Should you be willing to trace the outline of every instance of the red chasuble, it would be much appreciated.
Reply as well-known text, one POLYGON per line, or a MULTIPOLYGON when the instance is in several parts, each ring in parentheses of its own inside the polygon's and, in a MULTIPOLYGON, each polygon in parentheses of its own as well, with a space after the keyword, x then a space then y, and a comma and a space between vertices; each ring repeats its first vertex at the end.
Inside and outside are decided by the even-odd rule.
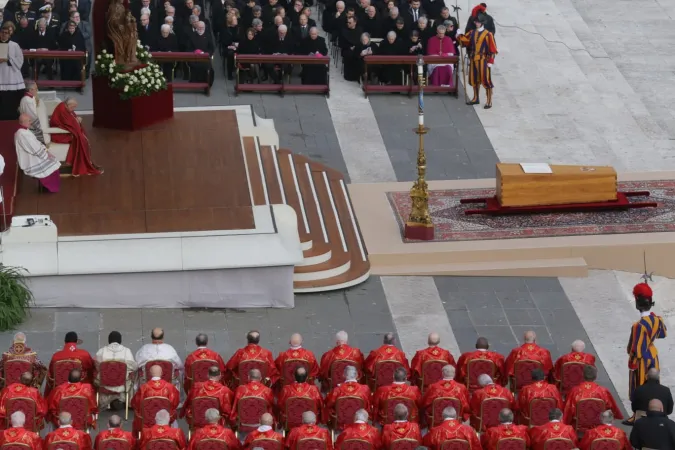
POLYGON ((467 385, 468 371, 468 365, 470 361, 477 360, 490 360, 496 365, 496 373, 493 379, 494 382, 499 384, 505 386, 508 381, 508 378, 505 374, 505 360, 504 356, 496 352, 487 350, 488 351, 476 350, 475 351, 467 352, 461 355, 457 363, 456 380, 467 385))
POLYGON ((214 365, 218 367, 223 375, 226 373, 226 369, 225 364, 221 356, 217 352, 205 347, 203 348, 199 348, 187 356, 184 364, 185 374, 183 385, 185 393, 189 393, 192 387, 192 365, 197 361, 202 361, 207 360, 215 361, 214 365))
POLYGON ((124 430, 120 428, 113 428, 99 432, 95 438, 94 447, 97 450, 107 450, 108 448, 105 443, 106 440, 121 440, 126 441, 129 445, 129 449, 134 449, 136 445, 136 440, 132 433, 124 430))
POLYGON ((393 384, 388 386, 383 386, 377 389, 373 397, 373 407, 374 413, 373 418, 373 422, 378 422, 382 424, 387 423, 391 423, 393 418, 387 418, 387 408, 388 400, 398 398, 409 399, 414 402, 415 407, 409 410, 409 420, 412 422, 419 422, 419 411, 421 408, 422 397, 418 387, 405 384, 393 384))
POLYGON ((560 357, 555 363, 554 370, 553 374, 556 381, 560 382, 562 379, 562 368, 564 364, 569 363, 582 363, 588 365, 595 366, 595 356, 587 353, 581 352, 570 352, 560 357))
POLYGON ((371 351, 364 363, 364 372, 372 379, 375 375, 375 368, 376 364, 382 361, 395 361, 400 363, 406 370, 410 378, 410 365, 404 352, 398 348, 392 345, 384 345, 371 351))
POLYGON ((155 425, 149 428, 144 428, 141 435, 140 448, 145 449, 149 441, 156 440, 171 440, 175 442, 178 450, 186 450, 187 445, 184 433, 180 428, 171 428, 170 426, 162 425, 155 425))
POLYGON ((512 350, 505 362, 505 371, 507 376, 513 376, 514 374, 515 363, 522 360, 526 360, 539 361, 543 366, 542 368, 547 377, 553 368, 553 364, 549 350, 539 346, 534 343, 526 343, 512 350))
POLYGON ((6 446, 22 446, 20 447, 28 446, 32 450, 42 450, 42 440, 38 434, 20 427, 13 427, 3 431, 0 435, 0 447, 6 446))
POLYGON ((365 441, 371 444, 373 450, 382 450, 382 442, 379 430, 373 426, 366 423, 354 423, 346 426, 344 430, 339 435, 335 443, 335 449, 340 450, 343 443, 350 440, 360 440, 365 441))
POLYGON ((7 416, 7 412, 6 407, 8 400, 16 398, 30 398, 35 401, 37 421, 40 425, 48 412, 47 402, 40 394, 38 389, 33 387, 27 387, 20 383, 14 383, 2 390, 0 394, 0 420, 2 420, 2 425, 4 426, 7 416))
POLYGON ((425 363, 429 361, 443 361, 451 365, 456 367, 456 363, 454 358, 448 350, 435 346, 431 346, 421 350, 418 350, 411 361, 412 379, 415 384, 418 384, 422 377, 422 370, 425 363))
POLYGON ((241 399, 247 397, 258 397, 264 399, 267 404, 267 409, 266 411, 274 416, 274 395, 271 389, 260 382, 256 381, 252 381, 247 384, 241 385, 236 389, 231 413, 231 423, 237 423, 238 413, 238 404, 241 399))
POLYGON ((259 361, 265 363, 267 366, 267 375, 263 374, 263 378, 269 378, 271 386, 279 379, 279 374, 275 365, 272 353, 268 350, 256 344, 249 344, 245 347, 237 350, 227 363, 226 366, 228 372, 234 379, 236 381, 235 386, 239 385, 239 379, 243 377, 243 374, 238 374, 239 366, 242 362, 251 361, 259 361))
POLYGON ((196 450, 198 443, 203 440, 215 440, 224 442, 225 444, 224 448, 228 450, 241 450, 242 446, 232 430, 217 424, 211 424, 197 430, 190 440, 188 450, 196 450))
POLYGON ((632 450, 633 448, 626 434, 623 430, 612 425, 606 425, 604 424, 587 431, 584 435, 579 444, 579 450, 591 450, 594 441, 600 439, 613 439, 617 441, 621 447, 620 450, 632 450))
POLYGON ((73 428, 70 426, 63 426, 46 435, 44 442, 44 448, 49 450, 51 443, 62 442, 71 442, 78 446, 78 450, 92 450, 92 444, 90 436, 86 432, 73 428))
POLYGON ((322 355, 320 366, 320 376, 322 380, 327 381, 331 379, 331 366, 336 361, 351 361, 358 371, 358 375, 357 379, 361 378, 363 374, 363 370, 364 358, 362 352, 357 348, 351 347, 344 343, 333 348, 322 355))
POLYGON ((202 383, 196 383, 188 394, 186 398, 182 412, 181 417, 192 417, 192 402, 195 398, 206 397, 210 397, 218 399, 220 406, 220 410, 221 416, 227 420, 229 420, 231 413, 233 397, 234 397, 232 391, 221 383, 216 381, 209 380, 202 383))
POLYGON ((556 407, 562 410, 563 406, 562 397, 555 385, 543 381, 539 381, 523 387, 518 397, 519 413, 523 421, 522 424, 529 423, 530 404, 532 400, 539 398, 551 398, 555 399, 557 403, 556 407))
POLYGON ((337 400, 342 397, 357 397, 362 399, 364 403, 364 409, 370 414, 372 413, 371 394, 370 388, 366 385, 355 382, 345 382, 333 389, 328 395, 325 402, 326 408, 326 413, 325 417, 329 420, 335 415, 335 409, 337 400))
POLYGON ((508 400, 510 403, 510 409, 515 413, 517 410, 517 404, 513 395, 510 390, 502 386, 496 384, 492 384, 474 392, 474 393, 470 400, 471 410, 471 419, 472 425, 480 423, 481 405, 484 400, 491 398, 502 398, 508 400))
MULTIPOLYGON (((53 379, 55 375, 54 368, 56 362, 64 360, 75 360, 80 361, 82 368, 82 381, 88 383, 93 383, 94 362, 90 354, 85 349, 79 349, 75 343, 66 343, 63 349, 53 354, 49 367, 49 377, 53 379)), ((47 389, 45 391, 45 395, 49 395, 49 391, 53 387, 48 383, 47 389)))
POLYGON ((481 435, 481 443, 483 450, 499 450, 499 441, 503 439, 512 439, 517 438, 522 439, 525 443, 525 447, 529 449, 530 447, 530 439, 528 433, 528 429, 526 426, 509 424, 502 424, 490 428, 481 435))
POLYGON ((529 432, 531 443, 530 450, 545 450, 547 441, 555 439, 566 439, 572 442, 574 448, 577 448, 577 434, 573 427, 560 422, 550 422, 545 424, 531 428, 529 432))
POLYGON ((89 141, 81 125, 77 119, 76 113, 68 111, 65 102, 61 102, 55 109, 50 119, 50 126, 60 128, 69 132, 71 134, 52 134, 52 141, 63 144, 70 144, 66 162, 72 166, 72 173, 74 176, 87 175, 98 175, 102 173, 91 160, 91 153, 89 141))
POLYGON ((328 430, 315 425, 304 424, 291 430, 286 439, 285 446, 288 450, 297 450, 299 442, 310 439, 315 440, 322 440, 325 444, 325 450, 333 450, 333 442, 328 430))
POLYGON ((250 450, 254 448, 259 446, 256 441, 273 440, 279 442, 283 448, 284 440, 283 436, 272 429, 267 431, 263 432, 256 430, 252 431, 247 435, 245 440, 243 446, 245 450, 250 450))
POLYGON ((395 422, 384 426, 382 437, 383 446, 385 449, 389 449, 392 443, 398 440, 404 439, 408 440, 408 439, 417 441, 418 445, 421 445, 422 439, 420 428, 418 424, 413 422, 404 421, 402 422, 395 422))
MULTIPOLYGON (((131 407, 137 412, 141 411, 142 404, 144 399, 152 397, 163 397, 168 399, 171 405, 171 409, 169 411, 172 421, 176 420, 176 410, 179 404, 179 393, 176 387, 172 384, 162 379, 153 379, 140 386, 140 389, 135 394, 131 401, 131 407)), ((141 414, 135 414, 133 425, 133 429, 135 433, 139 432, 143 426, 141 414)))
POLYGON ((289 399, 296 398, 308 398, 314 401, 317 407, 317 411, 315 412, 320 423, 325 423, 324 410, 324 403, 320 392, 316 385, 304 382, 306 383, 296 383, 284 386, 278 398, 278 405, 280 413, 280 420, 282 425, 286 423, 286 404, 289 399))
MULTIPOLYGON (((289 348, 289 349, 279 354, 275 361, 275 365, 278 372, 282 378, 284 371, 284 365, 290 361, 298 361, 306 363, 309 368, 308 381, 311 381, 319 377, 319 367, 315 355, 310 351, 303 348, 289 348)), ((287 380, 291 382, 294 380, 287 380)))
POLYGON ((95 422, 94 415, 98 413, 98 409, 95 392, 92 386, 87 383, 77 382, 75 383, 67 383, 56 387, 50 394, 47 401, 48 405, 50 420, 55 426, 58 426, 58 417, 60 410, 60 402, 64 399, 72 397, 83 397, 87 399, 89 408, 87 422, 90 427, 95 427, 95 422))
POLYGON ((608 389, 593 382, 584 382, 571 390, 567 397, 564 410, 564 419, 566 424, 573 424, 576 417, 576 409, 579 401, 585 399, 599 399, 605 402, 606 409, 611 409, 616 419, 622 420, 624 416, 618 407, 612 395, 608 389))
POLYGON ((434 400, 438 398, 455 398, 459 400, 463 411, 457 411, 458 417, 465 421, 469 419, 471 410, 469 400, 469 394, 466 386, 453 380, 441 380, 429 386, 426 391, 422 400, 422 408, 430 419, 433 413, 432 408, 434 400))
POLYGON ((456 440, 466 441, 469 445, 469 450, 481 450, 481 445, 476 432, 473 428, 454 419, 446 419, 439 425, 430 430, 424 437, 423 441, 423 445, 428 447, 432 450, 440 450, 445 441, 456 440))

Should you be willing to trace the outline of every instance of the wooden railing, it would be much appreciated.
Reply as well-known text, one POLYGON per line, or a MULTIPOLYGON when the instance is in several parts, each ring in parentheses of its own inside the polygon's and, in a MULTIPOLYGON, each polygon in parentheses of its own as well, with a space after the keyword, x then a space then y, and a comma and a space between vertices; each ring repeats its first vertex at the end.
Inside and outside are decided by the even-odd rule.
MULTIPOLYGON (((151 55, 154 61, 158 64, 174 63, 184 62, 188 63, 192 62, 197 63, 209 63, 207 75, 207 80, 211 80, 213 76, 212 56, 206 53, 200 54, 191 52, 152 52, 151 55)), ((209 82, 187 82, 175 81, 173 77, 169 83, 173 88, 173 90, 194 91, 204 91, 205 95, 210 95, 211 86, 209 82)), ((175 68, 175 63, 172 70, 172 75, 175 68)))
POLYGON ((235 94, 242 92, 278 92, 282 97, 286 92, 293 93, 320 93, 329 96, 330 89, 329 84, 329 70, 330 58, 327 56, 318 57, 306 55, 235 55, 236 72, 235 94), (285 65, 299 64, 304 65, 323 65, 326 69, 326 75, 325 84, 291 84, 289 79, 287 83, 285 77, 282 73, 280 83, 241 83, 240 76, 240 64, 255 64, 260 66, 264 64, 285 65))
POLYGON ((38 60, 82 60, 80 80, 54 80, 38 79, 38 64, 33 63, 33 79, 37 84, 39 88, 73 88, 81 91, 86 85, 86 75, 87 51, 46 50, 23 50, 24 60, 30 60, 34 62, 38 60))
MULTIPOLYGON (((417 71, 416 67, 417 59, 416 55, 387 56, 383 55, 368 55, 364 57, 365 67, 365 77, 366 81, 363 85, 363 90, 367 99, 369 93, 376 93, 380 92, 389 93, 406 93, 410 95, 420 90, 416 83, 417 79, 417 71), (368 84, 368 73, 378 67, 383 65, 396 65, 407 66, 404 70, 403 84, 394 84, 382 85, 368 84)), ((454 69, 452 86, 429 86, 427 79, 424 89, 424 93, 450 93, 458 96, 458 85, 459 79, 458 60, 458 56, 424 56, 424 60, 425 64, 452 64, 454 69)))

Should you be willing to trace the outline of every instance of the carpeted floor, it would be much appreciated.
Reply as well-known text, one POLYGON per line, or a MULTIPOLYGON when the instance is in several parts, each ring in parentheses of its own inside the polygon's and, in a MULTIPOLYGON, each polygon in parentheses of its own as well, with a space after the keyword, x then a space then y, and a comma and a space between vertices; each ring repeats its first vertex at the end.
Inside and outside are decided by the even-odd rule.
MULTIPOLYGON (((619 191, 630 191, 647 190, 651 192, 651 197, 635 197, 630 200, 634 202, 650 201, 658 203, 659 207, 606 212, 496 216, 480 215, 467 216, 463 213, 468 209, 479 209, 483 205, 477 204, 462 205, 458 202, 463 198, 490 197, 495 195, 494 189, 475 189, 430 191, 429 207, 435 226, 435 241, 460 241, 584 235, 662 232, 675 231, 675 179, 664 181, 634 182, 619 182, 619 191)), ((410 212, 411 204, 408 192, 389 192, 388 198, 401 228, 410 212)))

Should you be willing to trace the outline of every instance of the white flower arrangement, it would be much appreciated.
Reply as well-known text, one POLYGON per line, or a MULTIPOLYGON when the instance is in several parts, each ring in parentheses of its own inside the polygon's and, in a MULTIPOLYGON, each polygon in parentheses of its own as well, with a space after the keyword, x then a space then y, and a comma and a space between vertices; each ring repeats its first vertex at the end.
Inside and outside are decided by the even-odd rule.
POLYGON ((110 87, 114 88, 119 90, 121 99, 128 99, 141 96, 146 96, 167 88, 167 83, 163 73, 159 65, 151 61, 151 54, 137 41, 136 55, 138 62, 141 66, 129 72, 124 71, 125 67, 115 62, 114 55, 104 50, 96 57, 95 64, 95 72, 97 76, 104 76, 108 77, 110 87))

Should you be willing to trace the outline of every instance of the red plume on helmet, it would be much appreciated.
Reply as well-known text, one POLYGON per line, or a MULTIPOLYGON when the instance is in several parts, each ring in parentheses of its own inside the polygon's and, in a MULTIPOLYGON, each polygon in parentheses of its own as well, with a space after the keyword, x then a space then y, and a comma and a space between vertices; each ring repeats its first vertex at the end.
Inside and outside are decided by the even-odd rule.
POLYGON ((483 3, 476 5, 472 10, 471 17, 477 17, 479 13, 485 13, 487 8, 486 4, 484 3, 483 3))
POLYGON ((650 286, 646 283, 640 283, 636 285, 635 285, 633 289, 633 295, 636 297, 641 297, 649 299, 651 299, 653 295, 653 292, 650 286))

